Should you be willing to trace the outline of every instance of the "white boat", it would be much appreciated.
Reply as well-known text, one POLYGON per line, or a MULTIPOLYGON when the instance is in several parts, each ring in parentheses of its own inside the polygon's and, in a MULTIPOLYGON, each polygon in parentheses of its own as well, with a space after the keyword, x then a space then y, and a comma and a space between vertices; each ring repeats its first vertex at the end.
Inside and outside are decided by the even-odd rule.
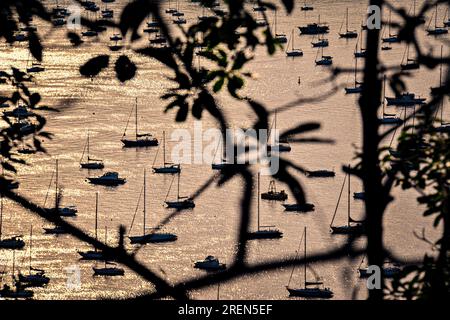
POLYGON ((120 178, 118 173, 116 172, 107 172, 101 176, 97 177, 88 177, 87 179, 89 183, 98 185, 109 186, 116 186, 121 185, 126 183, 126 179, 122 178, 120 178))
POLYGON ((348 15, 349 17, 349 10, 347 7, 345 19, 346 23, 346 31, 342 33, 341 31, 342 29, 343 23, 339 32, 339 36, 342 38, 350 39, 351 38, 357 38, 358 36, 358 35, 357 31, 353 30, 349 30, 348 15))
MULTIPOLYGON (((294 30, 292 30, 291 38, 290 39, 291 48, 289 51, 287 48, 286 52, 286 56, 289 57, 294 57, 303 56, 303 51, 299 49, 295 49, 294 44, 294 30)), ((287 47, 289 47, 289 43, 288 42, 287 47)))
MULTIPOLYGON (((78 251, 78 253, 81 257, 82 260, 106 260, 102 251, 97 249, 98 248, 94 248, 94 250, 82 251, 78 251)), ((98 197, 99 195, 97 191, 96 195, 95 214, 95 228, 94 226, 95 232, 95 239, 98 240, 98 197)))
POLYGON ((132 112, 131 112, 126 125, 121 141, 123 143, 124 147, 145 147, 158 146, 158 140, 148 133, 142 134, 139 133, 138 128, 138 104, 137 99, 136 97, 135 110, 135 139, 128 139, 126 138, 126 134, 128 126, 132 112))
POLYGON ((283 233, 274 226, 261 226, 260 223, 260 173, 258 173, 257 188, 257 230, 252 232, 249 232, 248 237, 249 240, 268 239, 277 239, 282 238, 283 234, 283 233))
MULTIPOLYGON (((161 167, 155 167, 154 164, 152 168, 154 173, 165 174, 175 174, 180 172, 181 171, 181 167, 179 164, 175 164, 166 162, 166 146, 165 131, 163 131, 163 166, 161 167)), ((156 162, 157 157, 159 150, 159 148, 155 156, 154 163, 156 162)))
POLYGON ((351 216, 351 203, 350 199, 351 191, 351 176, 348 172, 345 176, 335 209, 332 220, 330 224, 330 232, 334 234, 362 234, 364 231, 364 227, 363 222, 355 220, 351 216), (339 208, 339 206, 342 195, 347 179, 348 179, 348 186, 347 209, 347 224, 338 226, 333 226, 334 221, 339 208))
MULTIPOLYGON (((131 244, 140 244, 155 243, 172 242, 177 240, 177 236, 175 234, 165 233, 158 233, 155 228, 151 233, 147 233, 146 222, 146 173, 144 170, 144 175, 143 198, 143 230, 142 235, 134 236, 129 237, 131 244)), ((130 230, 131 232, 132 227, 131 225, 130 230)), ((139 200, 138 205, 139 207, 139 200)), ((134 217, 133 220, 134 222, 134 217)))
POLYGON ((180 171, 177 175, 177 197, 175 201, 167 201, 168 195, 169 197, 170 190, 175 178, 172 181, 167 194, 165 202, 167 208, 180 209, 178 210, 185 209, 190 209, 195 207, 195 203, 193 199, 190 197, 185 197, 180 196, 180 179, 181 173, 180 171))
POLYGON ((226 264, 222 263, 220 263, 219 259, 213 256, 208 256, 203 260, 194 262, 194 268, 200 269, 208 271, 215 271, 222 270, 226 268, 226 264))
POLYGON ((25 243, 21 236, 17 235, 6 238, 2 237, 3 233, 2 226, 3 228, 3 194, 0 194, 0 249, 22 249, 25 245, 25 243))
POLYGON ((19 282, 23 284, 28 287, 39 287, 44 286, 48 284, 50 280, 50 278, 45 275, 45 271, 40 269, 33 268, 32 265, 32 228, 31 226, 30 233, 30 241, 29 245, 30 249, 29 264, 29 273, 27 274, 22 274, 20 271, 18 275, 19 281, 19 282))
POLYGON ((84 169, 97 170, 102 169, 104 168, 104 164, 102 160, 96 159, 90 157, 90 135, 88 130, 87 136, 87 140, 85 145, 83 151, 80 161, 80 167, 84 169), (83 161, 85 153, 86 152, 87 157, 86 161, 83 161))
MULTIPOLYGON (((294 265, 286 288, 289 293, 290 297, 318 298, 332 298, 334 294, 330 288, 323 288, 323 282, 318 279, 315 281, 307 281, 307 263, 304 263, 304 287, 291 287, 291 283, 295 269, 295 265, 294 265)), ((299 245, 299 249, 297 250, 296 259, 298 258, 300 251, 300 247, 303 240, 304 240, 304 260, 306 261, 307 257, 306 228, 305 226, 302 239, 300 241, 299 245)))

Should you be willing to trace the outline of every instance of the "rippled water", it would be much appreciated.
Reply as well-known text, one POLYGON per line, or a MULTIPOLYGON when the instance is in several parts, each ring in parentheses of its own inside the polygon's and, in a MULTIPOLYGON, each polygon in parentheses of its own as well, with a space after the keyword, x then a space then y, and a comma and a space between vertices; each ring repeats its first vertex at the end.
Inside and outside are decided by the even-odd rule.
MULTIPOLYGON (((70 221, 93 233, 95 192, 100 191, 99 230, 102 239, 108 227, 108 244, 115 243, 118 225, 130 226, 142 185, 143 169, 148 171, 148 206, 149 224, 156 224, 171 212, 162 205, 173 177, 149 174, 157 148, 139 150, 122 148, 120 140, 135 98, 139 101, 141 130, 154 133, 160 140, 164 129, 169 135, 176 128, 193 129, 193 119, 181 124, 174 123, 174 112, 164 113, 164 102, 158 98, 172 84, 165 78, 169 73, 158 63, 126 51, 139 66, 139 73, 135 79, 122 86, 116 81, 111 68, 92 81, 79 76, 78 66, 94 55, 107 52, 106 43, 110 34, 102 36, 99 43, 93 42, 74 50, 64 37, 65 29, 42 34, 47 48, 44 58, 46 72, 36 75, 35 88, 44 96, 44 104, 61 109, 60 113, 48 113, 48 130, 56 136, 45 144, 49 154, 26 156, 30 165, 19 167, 20 192, 38 203, 43 203, 54 167, 55 159, 59 159, 60 183, 64 190, 64 204, 76 204, 80 215, 70 221), (85 180, 89 173, 78 168, 88 128, 91 133, 91 151, 98 158, 104 159, 107 171, 117 171, 129 181, 123 186, 114 189, 88 185, 85 180)), ((308 214, 286 214, 279 203, 261 202, 262 224, 275 225, 285 233, 283 239, 271 241, 254 241, 249 244, 249 262, 288 257, 294 254, 304 227, 308 227, 308 253, 336 248, 346 238, 330 235, 328 229, 344 176, 339 167, 352 161, 356 150, 361 146, 361 123, 355 96, 346 96, 342 90, 328 100, 296 107, 278 115, 278 129, 286 129, 302 121, 320 121, 323 126, 318 136, 336 139, 335 145, 294 145, 291 153, 286 156, 309 169, 337 169, 336 178, 309 180, 301 177, 310 201, 316 205, 316 212, 308 214)), ((139 260, 173 283, 204 275, 193 267, 193 262, 208 255, 215 255, 226 263, 231 263, 234 254, 242 181, 234 179, 223 188, 211 187, 196 202, 196 208, 179 215, 164 230, 178 235, 178 241, 168 244, 144 246, 138 253, 139 260)), ((78 262, 77 249, 88 249, 85 245, 67 236, 54 237, 43 234, 42 227, 49 225, 6 200, 4 214, 4 230, 6 234, 29 234, 30 226, 34 226, 33 253, 33 266, 45 269, 51 279, 49 287, 35 290, 37 299, 87 299, 107 297, 123 297, 141 293, 152 287, 128 269, 124 277, 111 279, 93 278, 92 262, 78 262), (81 271, 81 289, 68 290, 66 268, 77 265, 81 271)), ((325 67, 315 67, 316 49, 310 48, 311 37, 299 36, 295 30, 295 45, 304 50, 304 57, 288 60, 282 51, 269 58, 264 50, 259 50, 249 68, 257 78, 248 82, 245 91, 252 97, 274 108, 300 97, 320 95, 332 86, 323 82, 328 75, 325 67)), ((366 10, 366 1, 313 1, 315 11, 304 13, 297 8, 292 16, 278 15, 278 32, 289 34, 296 26, 316 21, 318 13, 330 26, 330 47, 324 51, 334 57, 335 65, 353 67, 353 53, 356 41, 339 39, 337 33, 344 18, 346 7, 350 7, 350 29, 358 29, 366 10)), ((421 217, 422 208, 417 205, 414 194, 395 191, 396 201, 390 205, 385 221, 385 243, 403 258, 422 257, 428 246, 414 237, 413 232, 425 227, 429 236, 433 237, 431 220, 421 217)), ((289 296, 285 289, 291 269, 285 269, 253 276, 247 276, 221 286, 220 299, 285 299, 289 296)), ((335 293, 335 299, 363 298, 366 294, 363 283, 355 273, 360 260, 344 260, 313 266, 315 270, 335 293)), ((213 174, 209 164, 183 166, 181 185, 182 193, 190 194, 213 174)), ((233 126, 247 127, 254 120, 251 112, 247 107, 221 93, 221 104, 233 126)), ((422 68, 409 83, 410 90, 427 98, 430 86, 437 86, 440 74, 422 68)), ((26 65, 28 53, 25 48, 1 46, 0 67, 26 65)), ((393 50, 380 54, 388 65, 399 65, 404 52, 404 45, 393 45, 393 50)), ((191 22, 199 13, 198 6, 186 1, 180 1, 181 8, 191 22)), ((216 299, 216 287, 192 292, 193 298, 216 299)), ((13 253, 2 251, 0 265, 10 272, 13 253)), ((27 268, 27 250, 16 252, 16 266, 27 268)), ((438 42, 422 33, 423 45, 438 51, 438 42)), ((352 209, 354 216, 362 216, 363 204, 352 199, 352 209)), ((214 121, 207 116, 202 123, 204 128, 215 127, 214 121)), ((134 231, 141 230, 143 215, 138 215, 134 231)), ((296 270, 293 282, 301 285, 302 273, 296 270)), ((339 83, 353 83, 352 74, 339 79, 339 83)), ((269 177, 262 177, 261 186, 264 191, 268 186, 269 177)), ((337 219, 345 219, 345 208, 342 204, 337 219)), ((361 191, 360 181, 353 181, 353 191, 361 191)), ((111 7, 117 10, 127 1, 117 1, 111 7)), ((412 1, 396 1, 410 8, 412 1)))

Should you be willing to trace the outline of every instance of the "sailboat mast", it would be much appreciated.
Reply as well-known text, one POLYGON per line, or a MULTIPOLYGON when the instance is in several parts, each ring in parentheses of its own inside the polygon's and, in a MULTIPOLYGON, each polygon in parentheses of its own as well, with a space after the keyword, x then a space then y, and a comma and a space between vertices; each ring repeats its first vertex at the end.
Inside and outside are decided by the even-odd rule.
MULTIPOLYGON (((350 202, 351 186, 351 174, 349 171, 348 176, 348 221, 348 227, 350 224, 350 209, 351 204, 350 202)), ((350 165, 348 165, 348 169, 350 170, 350 165)))
MULTIPOLYGON (((98 197, 99 195, 97 191, 96 195, 96 199, 95 214, 95 238, 97 242, 98 240, 98 197)), ((95 251, 97 251, 97 247, 95 247, 95 251)))
MULTIPOLYGON (((440 73, 440 77, 439 86, 440 88, 442 87, 442 83, 443 65, 443 46, 441 46, 441 56, 440 73)), ((441 106, 440 110, 441 114, 441 125, 445 124, 444 123, 443 116, 444 102, 444 98, 442 98, 441 101, 441 106)))
POLYGON ((143 236, 145 236, 146 232, 146 171, 144 168, 144 190, 143 203, 144 201, 143 208, 144 206, 143 213, 143 236))
POLYGON ((346 30, 348 33, 348 16, 349 10, 347 7, 346 14, 346 30))
POLYGON ((436 4, 435 13, 435 29, 437 29, 437 23, 438 9, 438 4, 436 4))
POLYGON ((89 163, 90 160, 90 135, 88 130, 87 143, 87 157, 89 163))
MULTIPOLYGON (((58 197, 59 197, 58 192, 59 194, 58 187, 58 159, 56 159, 56 166, 55 183, 55 210, 58 210, 59 206, 59 202, 58 197)), ((56 214, 58 213, 57 211, 56 214)))
POLYGON ((31 224, 30 233, 30 248, 29 263, 29 271, 31 275, 31 269, 32 269, 31 265, 32 259, 32 226, 31 224))
POLYGON ((257 221, 258 231, 260 231, 260 173, 258 172, 257 190, 257 221))
POLYGON ((355 83, 355 89, 357 86, 357 68, 358 60, 359 59, 355 58, 355 75, 354 73, 355 79, 354 77, 355 83))
POLYGON ((138 139, 138 101, 136 97, 135 117, 135 130, 136 142, 138 139))
POLYGON ((0 197, 0 241, 2 237, 2 224, 3 208, 3 195, 1 192, 0 197))
POLYGON ((383 80, 383 96, 382 100, 383 99, 382 103, 383 119, 385 115, 385 104, 386 88, 386 75, 384 75, 383 80))
POLYGON ((307 249, 306 240, 307 227, 305 225, 304 232, 304 264, 304 278, 305 290, 307 286, 306 284, 307 280, 306 272, 307 270, 306 261, 307 256, 306 249, 307 249))
POLYGON ((165 139, 165 131, 163 131, 163 164, 165 168, 166 164, 166 151, 165 146, 166 148, 165 142, 166 144, 165 139))
POLYGON ((180 197, 180 171, 178 174, 177 190, 177 201, 179 201, 180 197))

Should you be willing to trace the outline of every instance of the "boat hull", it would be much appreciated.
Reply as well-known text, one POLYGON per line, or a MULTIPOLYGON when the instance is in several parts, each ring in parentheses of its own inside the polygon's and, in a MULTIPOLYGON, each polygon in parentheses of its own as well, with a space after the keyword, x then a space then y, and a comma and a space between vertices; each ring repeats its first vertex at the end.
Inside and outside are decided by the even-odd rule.
POLYGON ((25 244, 25 243, 23 240, 19 239, 3 239, 5 240, 0 240, 0 248, 3 249, 20 249, 24 248, 25 244))
POLYGON ((124 146, 124 147, 128 148, 139 147, 149 147, 158 146, 158 144, 159 144, 157 139, 144 139, 132 140, 124 139, 122 140, 121 140, 124 146))
POLYGON ((169 167, 153 168, 153 172, 155 173, 162 174, 174 174, 182 172, 179 166, 171 166, 169 167))
POLYGON ((120 268, 97 268, 93 267, 94 275, 97 276, 123 276, 124 274, 124 270, 120 268))
POLYGON ((150 234, 143 236, 139 236, 129 237, 131 245, 132 244, 139 244, 154 243, 173 242, 177 240, 178 239, 176 235, 172 234, 152 233, 154 234, 150 234))
POLYGON ((91 184, 107 186, 116 186, 125 184, 125 179, 120 179, 114 180, 110 179, 92 178, 88 178, 88 180, 91 184))
POLYGON ((362 234, 364 233, 364 229, 363 225, 359 224, 358 225, 354 225, 348 226, 349 225, 341 226, 334 226, 330 227, 330 232, 333 234, 362 234))
POLYGON ((282 192, 269 192, 267 193, 262 193, 261 195, 261 199, 265 200, 276 201, 284 201, 288 199, 288 195, 286 193, 282 192))
POLYGON ((168 201, 164 202, 166 203, 167 208, 180 209, 190 209, 195 207, 195 203, 192 201, 168 201))
POLYGON ((277 230, 259 230, 261 231, 252 232, 248 234, 248 238, 249 240, 268 239, 278 239, 283 237, 283 233, 277 230))
POLYGON ((92 162, 88 163, 81 163, 80 166, 83 169, 96 170, 100 170, 104 168, 104 164, 102 163, 97 163, 92 162))
POLYGON ((291 297, 295 297, 314 298, 331 298, 333 297, 333 293, 332 291, 327 289, 313 288, 306 288, 296 289, 290 288, 288 287, 287 289, 291 297))
POLYGON ((307 203, 305 204, 300 204, 302 205, 296 204, 283 204, 285 211, 292 212, 300 212, 304 213, 311 212, 315 210, 315 206, 312 204, 307 203))
POLYGON ((105 260, 105 258, 104 254, 100 251, 88 251, 84 252, 82 251, 78 251, 78 253, 81 257, 82 260, 105 260))

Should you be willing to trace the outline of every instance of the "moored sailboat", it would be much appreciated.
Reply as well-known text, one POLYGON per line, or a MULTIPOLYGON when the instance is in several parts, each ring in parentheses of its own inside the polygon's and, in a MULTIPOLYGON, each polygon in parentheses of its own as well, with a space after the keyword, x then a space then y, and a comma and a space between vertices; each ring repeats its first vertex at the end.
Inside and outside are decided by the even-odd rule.
MULTIPOLYGON (((138 130, 138 102, 136 97, 135 112, 135 139, 127 139, 126 137, 126 133, 130 118, 128 120, 127 125, 123 134, 121 141, 123 143, 124 147, 146 147, 157 146, 158 144, 158 140, 148 133, 140 134, 138 130)), ((131 113, 130 116, 131 118, 131 113)))

